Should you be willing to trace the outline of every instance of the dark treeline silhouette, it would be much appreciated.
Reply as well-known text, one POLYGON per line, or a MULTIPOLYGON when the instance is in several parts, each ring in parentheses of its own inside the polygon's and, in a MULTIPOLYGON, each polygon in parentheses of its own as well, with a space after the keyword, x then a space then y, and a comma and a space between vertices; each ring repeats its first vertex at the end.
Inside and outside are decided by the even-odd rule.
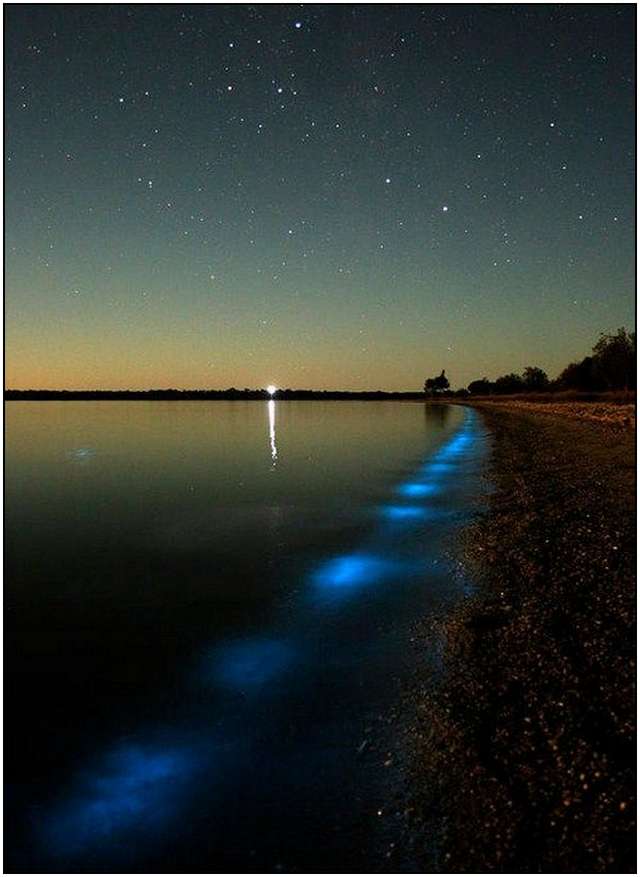
MULTIPOLYGON (((636 335, 621 327, 615 334, 602 333, 593 348, 591 355, 578 362, 568 364, 556 379, 551 380, 541 367, 527 366, 522 374, 510 373, 491 381, 486 377, 472 381, 467 387, 453 391, 443 369, 439 375, 425 380, 423 392, 350 391, 293 389, 278 389, 273 397, 282 400, 414 400, 424 398, 425 394, 433 398, 497 395, 567 391, 594 393, 619 390, 630 391, 636 389, 636 335)), ((163 389, 137 390, 49 390, 43 389, 5 390, 5 399, 10 400, 261 400, 272 398, 266 389, 232 388, 223 390, 163 389)))
MULTIPOLYGON (((5 390, 5 400, 67 400, 71 401, 90 400, 183 400, 264 400, 272 397, 265 389, 242 389, 230 388, 225 390, 154 389, 144 390, 5 390)), ((415 400, 424 398, 424 394, 419 392, 351 391, 332 391, 277 389, 273 398, 280 400, 373 400, 400 399, 415 400)))
POLYGON ((424 390, 427 395, 436 396, 448 390, 449 390, 450 384, 445 375, 445 370, 443 369, 439 376, 426 379, 424 385, 424 390))
POLYGON ((526 367, 522 375, 512 373, 498 377, 495 381, 484 378, 472 381, 468 386, 468 393, 472 395, 510 395, 533 392, 552 392, 571 391, 593 393, 620 390, 636 390, 636 341, 635 334, 621 327, 615 334, 602 333, 593 348, 591 355, 578 362, 573 362, 566 366, 556 379, 550 380, 544 370, 535 366, 526 367))

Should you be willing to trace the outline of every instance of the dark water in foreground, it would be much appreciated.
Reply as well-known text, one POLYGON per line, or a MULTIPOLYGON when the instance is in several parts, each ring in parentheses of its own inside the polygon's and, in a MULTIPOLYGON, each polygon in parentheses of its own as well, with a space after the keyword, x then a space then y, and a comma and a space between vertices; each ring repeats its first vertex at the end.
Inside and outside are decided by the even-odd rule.
POLYGON ((380 870, 389 780, 363 741, 380 734, 378 717, 393 706, 417 660, 436 668, 437 655, 418 655, 409 645, 411 624, 441 604, 461 599, 469 588, 450 556, 451 539, 476 506, 486 439, 476 414, 458 407, 389 402, 43 402, 6 404, 5 745, 5 871, 291 871, 380 870))

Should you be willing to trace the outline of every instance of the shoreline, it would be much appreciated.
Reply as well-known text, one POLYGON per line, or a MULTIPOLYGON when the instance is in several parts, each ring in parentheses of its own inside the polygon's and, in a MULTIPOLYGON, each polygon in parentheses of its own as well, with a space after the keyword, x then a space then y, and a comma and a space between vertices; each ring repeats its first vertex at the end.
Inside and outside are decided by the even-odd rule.
POLYGON ((465 534, 461 552, 478 590, 445 618, 417 625, 416 646, 423 651, 436 639, 444 645, 444 671, 434 685, 417 675, 407 695, 407 746, 415 836, 410 840, 425 870, 440 872, 635 872, 635 451, 634 432, 606 419, 596 422, 573 413, 572 419, 547 409, 544 416, 530 406, 475 404, 494 439, 488 474, 493 487, 484 512, 465 534), (432 833, 437 838, 435 861, 427 848, 433 845, 432 833))
POLYGON ((465 400, 465 403, 479 410, 516 411, 549 417, 569 418, 575 421, 587 421, 618 429, 636 429, 636 401, 612 401, 604 395, 603 397, 589 400, 534 399, 530 400, 519 398, 501 400, 497 399, 465 400))

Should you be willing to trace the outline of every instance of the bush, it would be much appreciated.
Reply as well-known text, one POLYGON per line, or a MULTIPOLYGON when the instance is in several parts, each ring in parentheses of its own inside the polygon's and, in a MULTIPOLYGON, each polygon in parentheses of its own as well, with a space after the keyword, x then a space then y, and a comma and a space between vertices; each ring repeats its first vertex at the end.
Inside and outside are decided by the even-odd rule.
POLYGON ((484 378, 472 381, 468 386, 468 392, 472 395, 489 395, 493 392, 494 386, 485 376, 484 378))
POLYGON ((541 368, 533 366, 527 366, 523 373, 523 384, 526 391, 541 392, 548 388, 550 382, 546 372, 541 368))
POLYGON ((594 356, 593 358, 595 375, 603 384, 606 389, 629 389, 635 387, 636 340, 635 333, 628 333, 625 328, 620 328, 615 335, 602 334, 593 349, 594 356))
POLYGON ((523 379, 518 375, 514 373, 512 373, 499 377, 495 383, 495 392, 498 394, 512 394, 522 392, 524 387, 523 379))

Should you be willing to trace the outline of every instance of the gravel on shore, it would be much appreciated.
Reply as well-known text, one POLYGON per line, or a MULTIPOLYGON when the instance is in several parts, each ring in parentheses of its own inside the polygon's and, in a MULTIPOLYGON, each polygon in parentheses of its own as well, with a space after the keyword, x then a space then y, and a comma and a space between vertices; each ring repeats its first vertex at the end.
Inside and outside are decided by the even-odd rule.
POLYGON ((635 403, 628 402, 622 403, 609 402, 605 400, 597 401, 561 401, 550 399, 543 401, 538 401, 534 399, 502 399, 497 398, 489 400, 485 399, 477 407, 490 408, 514 409, 532 413, 566 417, 576 420, 584 420, 598 422, 610 428, 623 429, 635 429, 636 423, 636 408, 635 403))
POLYGON ((426 625, 417 634, 418 647, 429 648, 437 637, 444 650, 443 674, 436 684, 418 679, 408 699, 412 719, 408 738, 413 788, 409 809, 416 819, 411 844, 420 863, 420 833, 431 837, 424 840, 423 870, 444 872, 635 872, 635 436, 631 430, 587 419, 543 416, 529 408, 478 405, 494 438, 489 474, 493 487, 486 512, 467 532, 463 553, 477 585, 476 593, 448 617, 426 625))

